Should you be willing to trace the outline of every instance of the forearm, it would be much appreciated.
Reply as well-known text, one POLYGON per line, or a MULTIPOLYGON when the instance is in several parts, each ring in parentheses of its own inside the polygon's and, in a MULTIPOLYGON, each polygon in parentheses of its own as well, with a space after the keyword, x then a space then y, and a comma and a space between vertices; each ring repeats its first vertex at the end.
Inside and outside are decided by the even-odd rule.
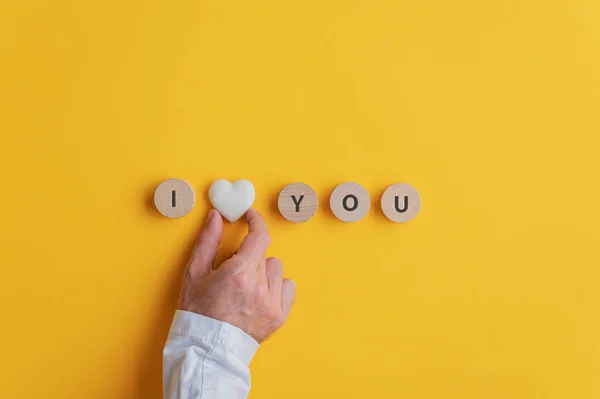
POLYGON ((174 318, 163 355, 163 390, 165 399, 246 399, 250 388, 250 374, 248 366, 259 345, 256 341, 239 329, 226 323, 185 311, 177 311, 174 318))

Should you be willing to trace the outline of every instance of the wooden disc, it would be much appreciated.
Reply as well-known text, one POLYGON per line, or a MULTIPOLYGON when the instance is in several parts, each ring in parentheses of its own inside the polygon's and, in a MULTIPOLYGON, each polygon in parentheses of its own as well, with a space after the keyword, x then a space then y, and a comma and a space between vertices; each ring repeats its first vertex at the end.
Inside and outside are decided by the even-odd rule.
POLYGON ((398 183, 390 186, 385 190, 381 198, 381 204, 382 210, 386 217, 394 222, 399 223, 407 222, 413 219, 418 213, 421 206, 421 200, 419 194, 415 188, 407 184, 402 183, 398 183))
POLYGON ((295 223, 299 223, 307 221, 316 213, 318 206, 318 200, 316 192, 309 186, 303 183, 293 183, 286 186, 280 193, 278 199, 278 208, 283 217, 287 220, 295 223))
POLYGON ((194 206, 196 198, 195 193, 191 185, 184 180, 176 179, 169 179, 162 182, 155 191, 154 196, 154 202, 156 207, 161 214, 170 218, 176 218, 184 216, 190 212, 194 206))
POLYGON ((359 184, 350 182, 346 182, 339 185, 334 189, 330 197, 330 206, 332 211, 337 218, 345 222, 355 222, 363 218, 367 213, 370 207, 370 198, 368 192, 359 184))

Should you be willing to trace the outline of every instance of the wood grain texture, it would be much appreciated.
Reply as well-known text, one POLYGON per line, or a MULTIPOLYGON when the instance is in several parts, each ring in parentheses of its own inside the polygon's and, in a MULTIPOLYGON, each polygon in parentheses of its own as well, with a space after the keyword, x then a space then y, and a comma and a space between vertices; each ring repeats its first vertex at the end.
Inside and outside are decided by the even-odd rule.
POLYGON ((286 220, 296 223, 300 223, 305 222, 312 218, 318 209, 318 198, 316 193, 311 187, 306 184, 297 182, 287 185, 280 193, 278 199, 278 207, 281 214, 286 220))
POLYGON ((398 183, 390 186, 383 192, 381 199, 381 208, 386 217, 392 221, 398 223, 402 223, 410 221, 417 215, 420 210, 421 204, 421 199, 419 194, 415 188, 408 184, 402 183, 398 183))
POLYGON ((162 215, 171 218, 178 218, 187 215, 194 207, 196 199, 195 192, 192 186, 184 180, 176 179, 168 179, 159 184, 154 194, 154 202, 157 209, 162 215))
POLYGON ((333 191, 330 197, 330 206, 332 211, 337 218, 345 222, 355 222, 363 218, 367 214, 370 207, 370 198, 368 193, 364 187, 357 183, 350 182, 346 182, 337 186, 333 191))

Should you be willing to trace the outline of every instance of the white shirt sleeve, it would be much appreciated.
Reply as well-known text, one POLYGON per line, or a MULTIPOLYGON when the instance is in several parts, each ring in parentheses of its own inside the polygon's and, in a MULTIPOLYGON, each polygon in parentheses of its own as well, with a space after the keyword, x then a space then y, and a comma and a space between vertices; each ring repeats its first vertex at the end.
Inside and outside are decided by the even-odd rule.
POLYGON ((238 328, 224 322, 186 311, 177 310, 171 328, 163 353, 163 399, 246 399, 250 388, 250 372, 248 366, 259 346, 255 340, 238 328))

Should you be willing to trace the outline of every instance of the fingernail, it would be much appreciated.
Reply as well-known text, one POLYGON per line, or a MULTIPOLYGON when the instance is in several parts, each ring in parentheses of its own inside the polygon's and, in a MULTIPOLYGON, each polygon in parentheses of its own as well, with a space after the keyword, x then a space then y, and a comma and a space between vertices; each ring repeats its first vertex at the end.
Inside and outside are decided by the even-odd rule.
POLYGON ((206 224, 209 224, 210 222, 213 218, 215 213, 214 209, 211 209, 211 212, 210 210, 207 218, 206 224))

